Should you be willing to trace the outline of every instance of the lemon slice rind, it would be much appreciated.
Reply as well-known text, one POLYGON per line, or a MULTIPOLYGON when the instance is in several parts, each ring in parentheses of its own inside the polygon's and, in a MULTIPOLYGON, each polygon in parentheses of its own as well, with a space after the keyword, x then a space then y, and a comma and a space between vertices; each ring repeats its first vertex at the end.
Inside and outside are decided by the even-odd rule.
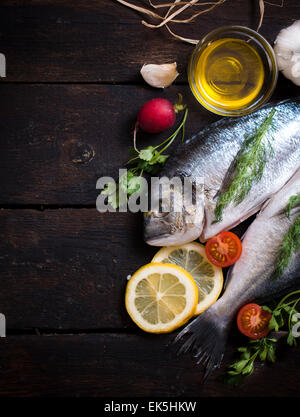
POLYGON ((196 283, 189 273, 182 268, 173 264, 163 263, 151 263, 142 267, 134 273, 128 282, 125 295, 125 303, 126 309, 131 318, 142 330, 152 333, 167 333, 172 331, 183 325, 194 315, 198 302, 198 289, 196 283), (149 283, 149 277, 155 276, 155 274, 169 274, 179 280, 166 289, 162 289, 155 301, 155 297, 159 291, 154 280, 148 285, 143 285, 145 278, 149 283), (154 310, 160 302, 163 302, 164 312, 163 322, 159 319, 157 323, 151 323, 142 316, 141 311, 144 312, 147 307, 150 311, 152 307, 154 310), (178 286, 181 291, 181 284, 186 292, 177 294, 178 286), (172 318, 168 321, 168 312, 172 312, 169 315, 172 318), (143 296, 145 299, 145 305, 143 305, 143 296), (183 297, 185 300, 185 304, 183 308, 183 297), (137 302, 139 298, 142 302, 137 302), (152 305, 150 300, 152 296, 152 305), (136 308, 138 304, 140 309, 136 308))
POLYGON ((197 285, 199 293, 198 303, 195 311, 195 315, 198 315, 204 311, 217 300, 222 290, 223 284, 223 274, 222 269, 212 264, 207 258, 205 252, 205 246, 197 242, 192 242, 181 246, 170 246, 161 248, 155 255, 152 260, 152 262, 176 262, 177 266, 183 267, 194 279, 197 285), (189 252, 194 251, 202 257, 202 260, 199 266, 191 269, 188 267, 191 267, 183 256, 183 251, 189 252), (210 279, 213 283, 213 290, 209 293, 205 287, 209 286, 210 279), (172 258, 171 254, 178 252, 182 255, 180 259, 172 258), (170 254, 171 258, 169 258, 170 254))

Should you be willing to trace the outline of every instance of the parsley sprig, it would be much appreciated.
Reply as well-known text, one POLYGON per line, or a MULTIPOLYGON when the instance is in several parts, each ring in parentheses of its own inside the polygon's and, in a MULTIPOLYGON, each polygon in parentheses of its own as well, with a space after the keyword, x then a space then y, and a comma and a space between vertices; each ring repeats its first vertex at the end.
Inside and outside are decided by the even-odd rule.
POLYGON ((215 223, 221 221, 223 217, 223 210, 232 202, 237 205, 241 203, 245 197, 250 191, 253 184, 259 182, 262 178, 265 166, 269 155, 273 156, 273 151, 271 143, 269 140, 265 141, 265 136, 272 123, 272 120, 276 110, 273 108, 268 116, 258 128, 255 133, 247 138, 242 145, 241 149, 235 159, 235 171, 234 176, 227 190, 221 193, 217 201, 214 214, 215 214, 215 223))
POLYGON ((149 146, 143 149, 139 150, 137 148, 128 150, 133 157, 125 164, 130 166, 126 173, 121 176, 117 184, 113 183, 108 183, 100 193, 108 196, 108 202, 115 209, 125 204, 130 196, 135 193, 140 192, 142 183, 141 179, 143 174, 146 173, 152 175, 156 175, 165 163, 169 156, 168 154, 164 154, 165 150, 173 143, 180 132, 181 132, 181 141, 184 142, 185 132, 185 126, 188 114, 188 109, 181 105, 181 110, 185 109, 183 118, 180 124, 174 132, 174 133, 157 146, 149 146))
POLYGON ((229 384, 237 385, 242 382, 245 377, 251 375, 254 370, 254 364, 257 359, 259 359, 262 361, 266 361, 275 362, 276 358, 275 353, 275 345, 276 339, 264 337, 264 338, 249 341, 248 345, 241 347, 237 349, 241 354, 240 359, 229 366, 226 377, 226 382, 231 383, 229 384))
MULTIPOLYGON (((247 345, 238 348, 237 351, 241 354, 238 360, 229 366, 227 372, 222 378, 227 382, 234 385, 238 385, 248 376, 252 374, 255 368, 255 363, 259 360, 263 362, 269 362, 274 363, 276 360, 276 356, 277 338, 271 338, 266 336, 260 339, 249 339, 247 345)), ((273 315, 269 323, 269 330, 272 331, 287 330, 286 341, 289 346, 297 346, 297 340, 293 333, 293 326, 295 326, 299 320, 297 317, 299 310, 297 310, 297 305, 300 301, 300 297, 296 299, 293 297, 297 294, 300 294, 300 290, 298 290, 288 294, 280 300, 280 302, 272 309, 267 306, 262 306, 262 308, 268 311, 273 315), (286 301, 292 297, 294 299, 286 301)))
POLYGON ((295 324, 294 318, 299 312, 297 309, 297 305, 300 301, 300 297, 296 299, 286 302, 287 299, 300 293, 300 289, 289 294, 284 297, 280 301, 272 311, 268 306, 263 306, 263 308, 271 313, 272 317, 269 323, 269 330, 277 331, 286 325, 287 331, 287 344, 291 346, 297 346, 297 341, 293 334, 292 329, 295 324))

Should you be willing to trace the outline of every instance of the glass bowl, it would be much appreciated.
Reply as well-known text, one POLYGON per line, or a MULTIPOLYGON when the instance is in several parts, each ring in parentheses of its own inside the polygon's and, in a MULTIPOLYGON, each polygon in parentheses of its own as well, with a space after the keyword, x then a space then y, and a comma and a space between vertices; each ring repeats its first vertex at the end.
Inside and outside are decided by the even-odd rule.
POLYGON ((214 113, 225 116, 241 116, 257 110, 263 103, 267 102, 273 92, 277 82, 278 74, 277 63, 273 49, 263 37, 255 31, 243 26, 224 26, 210 32, 197 44, 191 57, 188 68, 188 78, 190 87, 196 99, 207 109, 214 113))

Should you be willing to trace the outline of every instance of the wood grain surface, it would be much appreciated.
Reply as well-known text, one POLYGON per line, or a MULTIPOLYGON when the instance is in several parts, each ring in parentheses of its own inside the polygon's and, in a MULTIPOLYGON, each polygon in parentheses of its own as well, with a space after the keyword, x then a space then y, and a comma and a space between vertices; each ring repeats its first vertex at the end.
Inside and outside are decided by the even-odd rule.
MULTIPOLYGON (((167 351, 165 347, 172 339, 174 335, 152 335, 141 333, 136 335, 113 333, 106 334, 30 336, 10 336, 0 343, 0 364, 3 377, 0 381, 1 394, 10 397, 19 396, 52 396, 120 397, 202 397, 230 396, 259 397, 294 397, 299 395, 299 377, 297 373, 300 357, 297 348, 281 351, 280 359, 276 364, 263 367, 258 366, 252 376, 238 389, 223 383, 220 379, 223 369, 217 371, 213 378, 202 384, 202 369, 196 366, 189 356, 176 358, 167 351)), ((225 358, 224 365, 228 365, 234 357, 229 353, 225 358)))
MULTIPOLYGON (((191 135, 220 118, 203 109, 194 99, 187 84, 186 66, 193 47, 173 39, 164 29, 152 30, 141 25, 141 16, 112 0, 73 1, 69 0, 2 0, 0 6, 0 52, 5 54, 7 62, 7 78, 0 78, 0 191, 0 313, 5 314, 7 322, 7 338, 0 338, 0 397, 63 396, 136 396, 179 397, 184 396, 207 397, 228 396, 300 396, 300 350, 281 346, 277 363, 270 366, 257 365, 253 376, 239 388, 232 388, 217 379, 236 356, 236 348, 246 341, 233 327, 222 366, 205 385, 201 383, 202 369, 195 365, 191 357, 177 358, 174 352, 165 348, 175 335, 157 336, 143 333, 131 321, 124 308, 124 292, 127 276, 151 259, 156 249, 143 243, 141 215, 126 213, 98 213, 95 206, 97 196, 96 181, 102 175, 117 177, 119 168, 126 162, 137 111, 145 101, 155 97, 165 97, 174 102, 181 92, 189 109, 186 136, 191 135), (138 73, 144 62, 170 62, 177 61, 180 74, 174 85, 163 91, 147 87, 138 73)), ((199 38, 215 27, 227 24, 242 24, 256 29, 259 18, 258 2, 250 0, 229 0, 220 7, 189 25, 175 27, 184 36, 199 38)), ((272 43, 279 30, 300 18, 300 4, 298 0, 286 0, 282 8, 266 4, 264 23, 260 32, 272 43)), ((299 95, 299 89, 281 75, 272 100, 299 95)), ((139 134, 138 142, 147 145, 157 142, 168 136, 139 134)))
MULTIPOLYGON (((165 28, 155 30, 144 27, 140 22, 144 17, 113 0, 77 0, 76 4, 70 0, 2 0, 0 20, 1 34, 0 43, 1 51, 6 55, 8 64, 7 73, 7 81, 46 82, 129 82, 134 83, 142 81, 138 71, 143 63, 178 62, 180 77, 177 81, 186 80, 186 66, 193 46, 172 39, 165 28)), ((211 30, 219 26, 231 24, 248 26, 256 30, 259 20, 258 2, 251 0, 228 0, 211 13, 203 16, 190 25, 171 26, 173 30, 185 36, 195 39, 199 39, 211 30)), ((266 4, 264 22, 260 32, 272 43, 281 28, 290 24, 300 16, 300 3, 296 0, 285 0, 282 8, 266 4)), ((138 4, 148 6, 148 0, 138 0, 138 4)), ((272 2, 280 4, 280 0, 272 2)))

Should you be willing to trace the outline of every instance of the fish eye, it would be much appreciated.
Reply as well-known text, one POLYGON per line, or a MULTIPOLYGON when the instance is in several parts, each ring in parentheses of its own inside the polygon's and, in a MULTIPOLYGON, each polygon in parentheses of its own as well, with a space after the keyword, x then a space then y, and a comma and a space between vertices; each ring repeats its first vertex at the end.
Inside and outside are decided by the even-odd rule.
POLYGON ((162 198, 160 198, 159 201, 158 210, 155 211, 155 216, 158 217, 165 217, 170 211, 170 207, 169 200, 162 198))
POLYGON ((168 200, 161 198, 160 198, 158 202, 158 207, 151 212, 154 218, 162 218, 166 216, 170 213, 170 208, 168 200))
POLYGON ((158 212, 153 212, 153 216, 157 218, 162 218, 168 215, 170 213, 166 212, 162 212, 156 211, 158 212))

